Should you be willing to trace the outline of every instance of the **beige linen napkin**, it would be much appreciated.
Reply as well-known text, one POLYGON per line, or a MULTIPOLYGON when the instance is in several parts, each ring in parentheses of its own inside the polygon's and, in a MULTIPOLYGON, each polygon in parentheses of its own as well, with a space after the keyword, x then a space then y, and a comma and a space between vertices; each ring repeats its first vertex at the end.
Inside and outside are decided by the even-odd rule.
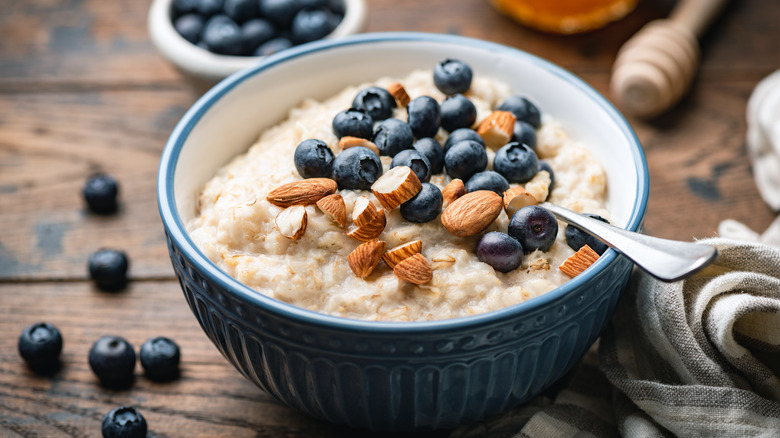
MULTIPOLYGON (((719 256, 711 266, 691 278, 673 283, 664 283, 639 270, 635 271, 610 323, 599 342, 558 386, 498 418, 457 429, 451 434, 452 438, 492 437, 497 438, 524 437, 776 437, 780 436, 780 222, 780 217, 761 235, 735 221, 725 220, 718 229, 721 237, 701 241, 718 247, 719 256)), ((758 186, 766 202, 775 209, 780 209, 780 73, 775 73, 762 82, 751 97, 748 112, 748 143, 758 186)))

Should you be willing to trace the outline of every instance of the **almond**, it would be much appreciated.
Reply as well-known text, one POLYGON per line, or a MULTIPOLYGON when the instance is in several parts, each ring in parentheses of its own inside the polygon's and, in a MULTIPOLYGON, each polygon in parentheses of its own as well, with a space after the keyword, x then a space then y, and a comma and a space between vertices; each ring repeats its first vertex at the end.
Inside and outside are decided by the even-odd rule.
POLYGON ((383 211, 380 212, 369 198, 365 196, 359 196, 355 201, 352 212, 352 216, 353 222, 356 226, 360 227, 372 222, 376 222, 380 214, 384 215, 383 211))
POLYGON ((348 255, 348 264, 357 277, 364 278, 371 274, 381 260, 386 242, 373 239, 360 245, 348 255))
POLYGON ((269 192, 266 198, 269 202, 280 207, 288 207, 294 205, 307 205, 314 204, 319 200, 328 195, 335 193, 337 189, 337 185, 334 180, 327 178, 311 178, 285 184, 269 192))
POLYGON ((383 209, 379 209, 376 217, 371 221, 359 226, 357 225, 350 225, 345 234, 350 237, 360 241, 365 242, 375 239, 382 233, 386 225, 386 217, 383 209))
POLYGON ((506 191, 503 196, 504 209, 510 219, 516 211, 523 207, 531 205, 537 205, 538 203, 537 199, 529 192, 519 185, 506 191))
POLYGON ((422 254, 417 253, 403 260, 394 266, 393 272, 398 278, 411 283, 419 285, 429 282, 432 278, 432 267, 422 254))
POLYGON ((511 139, 513 134, 516 118, 514 114, 508 111, 497 111, 492 112, 480 123, 477 129, 477 133, 482 137, 486 145, 493 149, 497 149, 508 143, 511 139))
POLYGON ((501 212, 503 207, 503 201, 501 196, 492 191, 486 190, 480 190, 466 194, 452 202, 443 212, 441 217, 441 221, 444 227, 453 234, 460 237, 472 236, 482 231, 490 225, 498 216, 501 212))
POLYGON ((305 207, 301 205, 295 205, 287 208, 281 211, 275 218, 275 224, 279 232, 285 237, 292 240, 299 240, 303 235, 306 229, 307 223, 307 212, 305 207))
POLYGON ((343 150, 353 147, 365 147, 370 149, 378 155, 380 155, 380 152, 376 144, 369 140, 358 137, 348 136, 343 136, 339 141, 339 147, 343 150))
POLYGON ((422 186, 421 182, 409 166, 398 166, 392 168, 375 181, 371 187, 372 191, 381 204, 388 210, 392 210, 413 197, 421 190, 422 186))
POLYGON ((442 189, 443 205, 449 205, 453 201, 457 199, 466 194, 465 186, 462 180, 458 178, 455 178, 442 189))
POLYGON ((317 207, 327 216, 333 221, 337 223, 342 227, 344 227, 346 223, 346 207, 343 198, 340 194, 334 193, 321 199, 316 202, 317 207))
POLYGON ((387 91, 395 98, 400 107, 406 107, 411 100, 407 92, 401 83, 396 82, 387 87, 387 91))
POLYGON ((599 257, 598 253, 597 253, 587 245, 584 245, 583 247, 567 259, 560 265, 559 269, 571 277, 575 277, 581 273, 596 261, 599 257))
POLYGON ((394 268, 396 264, 413 255, 421 252, 422 244, 422 240, 416 240, 395 247, 385 252, 382 257, 383 261, 391 268, 394 268))

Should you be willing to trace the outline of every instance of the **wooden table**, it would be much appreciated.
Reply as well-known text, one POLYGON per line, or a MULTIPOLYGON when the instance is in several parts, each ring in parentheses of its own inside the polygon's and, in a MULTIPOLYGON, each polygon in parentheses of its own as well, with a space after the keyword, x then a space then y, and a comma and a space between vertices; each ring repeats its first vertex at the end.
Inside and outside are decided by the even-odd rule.
MULTIPOLYGON (((197 96, 151 46, 146 29, 148 1, 0 0, 0 183, 0 436, 98 436, 103 415, 120 404, 137 405, 149 422, 152 437, 190 436, 317 436, 322 437, 363 436, 360 432, 314 420, 282 405, 241 377, 221 356, 204 335, 186 305, 170 265, 156 205, 155 176, 161 150, 174 125, 197 96), (93 342, 106 333, 123 336, 137 347, 150 336, 165 335, 177 340, 183 351, 182 378, 172 383, 152 383, 137 368, 135 385, 129 390, 113 391, 101 387, 87 365, 87 353, 93 342), (41 320, 56 324, 64 336, 63 368, 52 377, 39 377, 27 369, 16 352, 17 339, 23 327, 41 320), (125 291, 113 294, 97 291, 86 276, 87 254, 103 246, 124 249, 131 259, 131 284, 125 291), (121 184, 121 210, 117 215, 100 217, 87 213, 79 193, 87 175, 100 170, 116 176, 121 184)), ((732 217, 762 232, 776 215, 761 201, 754 184, 744 144, 746 101, 758 81, 780 66, 780 3, 775 0, 734 0, 703 41, 704 64, 691 93, 678 108, 653 122, 630 120, 646 150, 651 176, 651 196, 646 218, 646 233, 684 240, 715 235, 720 220, 732 217)), ((458 34, 501 42, 545 57, 576 73, 606 95, 611 64, 620 45, 648 20, 666 16, 674 2, 645 0, 629 17, 600 31, 573 37, 551 36, 525 29, 494 11, 485 0, 370 0, 366 31, 412 30, 458 34)))

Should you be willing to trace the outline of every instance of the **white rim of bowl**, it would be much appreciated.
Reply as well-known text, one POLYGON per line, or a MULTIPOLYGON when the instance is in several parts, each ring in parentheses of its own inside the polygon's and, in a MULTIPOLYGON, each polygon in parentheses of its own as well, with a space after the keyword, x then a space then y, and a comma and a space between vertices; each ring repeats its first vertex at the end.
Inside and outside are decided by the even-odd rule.
POLYGON ((390 42, 427 42, 464 45, 523 57, 531 62, 542 66, 552 74, 570 82, 598 103, 620 127, 631 144, 638 175, 637 194, 627 228, 634 231, 641 230, 649 196, 649 172, 645 155, 637 136, 624 116, 601 94, 586 82, 567 70, 545 59, 513 47, 474 38, 444 34, 413 32, 384 32, 360 34, 337 40, 313 42, 286 50, 271 56, 252 68, 233 75, 213 87, 190 108, 174 129, 162 153, 158 175, 158 206, 162 221, 171 239, 176 241, 181 253, 190 263, 199 265, 210 280, 218 283, 236 297, 273 312, 285 319, 320 324, 334 330, 353 332, 357 331, 408 336, 422 333, 431 334, 478 327, 486 323, 497 324, 516 319, 520 314, 530 318, 538 310, 551 302, 570 293, 616 260, 618 253, 611 248, 585 272, 549 292, 526 301, 503 308, 475 315, 430 321, 395 322, 391 321, 370 321, 340 317, 305 309, 267 296, 241 283, 220 269, 200 251, 187 233, 181 218, 176 210, 173 181, 181 146, 198 120, 224 95, 250 77, 285 61, 316 52, 336 49, 348 45, 390 42))
MULTIPOLYGON (((177 67, 189 73, 216 81, 220 80, 239 70, 252 66, 265 57, 259 56, 241 56, 219 55, 200 48, 183 38, 175 29, 170 15, 172 0, 154 0, 150 7, 148 15, 148 30, 152 43, 163 55, 167 59, 177 67)), ((364 0, 344 0, 345 14, 338 26, 328 35, 323 39, 331 39, 340 38, 360 32, 364 25, 366 17, 366 6, 364 0)))

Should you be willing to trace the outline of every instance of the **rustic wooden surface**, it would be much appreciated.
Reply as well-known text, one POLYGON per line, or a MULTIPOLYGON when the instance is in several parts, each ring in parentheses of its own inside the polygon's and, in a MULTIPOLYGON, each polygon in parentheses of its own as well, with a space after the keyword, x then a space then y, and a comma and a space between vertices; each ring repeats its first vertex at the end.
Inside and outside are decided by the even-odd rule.
MULTIPOLYGON (((278 403, 236 373, 209 342, 190 313, 173 277, 156 208, 155 177, 160 152, 175 123, 198 96, 153 49, 146 32, 146 17, 149 1, 49 0, 0 0, 0 163, 0 436, 53 437, 99 436, 101 416, 119 404, 136 404, 150 422, 150 437, 249 436, 324 437, 361 436, 365 433, 313 420, 278 403), (175 339, 183 349, 182 379, 169 383, 153 383, 143 377, 139 366, 134 386, 125 392, 103 389, 89 370, 86 359, 91 343, 104 334, 119 334, 138 347, 147 338, 161 334, 175 339), (26 325, 43 320, 57 325, 64 335, 63 368, 52 377, 39 377, 28 370, 16 353, 17 336, 26 325), (132 283, 126 291, 111 295, 96 290, 86 278, 87 255, 99 247, 123 248, 130 256, 132 283), (95 170, 113 173, 122 184, 121 209, 115 216, 97 217, 86 212, 79 194, 85 178, 95 170)), ((775 0, 733 1, 703 40, 703 65, 690 95, 676 109, 652 123, 629 119, 646 149, 651 175, 651 195, 645 224, 646 233, 684 240, 715 235, 720 220, 734 218, 761 232, 776 216, 759 199, 744 146, 746 101, 759 80, 780 66, 780 3, 775 0)), ((544 57, 567 68, 606 94, 611 64, 622 42, 649 20, 666 16, 674 1, 646 0, 624 20, 596 32, 574 37, 551 36, 525 29, 495 12, 485 0, 368 0, 367 31, 409 30, 460 34, 508 44, 544 57)))

